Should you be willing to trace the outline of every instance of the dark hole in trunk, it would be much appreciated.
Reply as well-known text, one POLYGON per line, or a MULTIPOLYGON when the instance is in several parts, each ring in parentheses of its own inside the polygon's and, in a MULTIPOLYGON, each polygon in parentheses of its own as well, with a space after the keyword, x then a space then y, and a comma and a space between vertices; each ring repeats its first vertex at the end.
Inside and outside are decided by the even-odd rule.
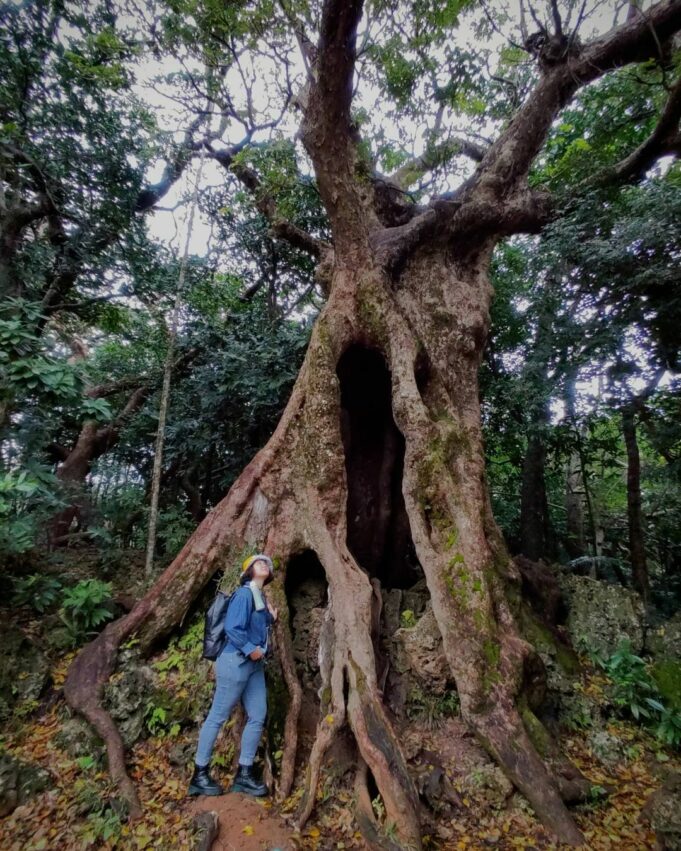
POLYGON ((417 356, 414 369, 415 378, 418 390, 421 396, 424 397, 428 388, 432 375, 432 369, 430 360, 425 352, 421 351, 417 356))
POLYGON ((311 602, 314 606, 325 607, 328 594, 328 585, 325 572, 314 550, 305 550, 291 557, 287 565, 285 580, 285 591, 288 601, 292 619, 297 616, 299 607, 308 608, 311 602))
POLYGON ((372 801, 376 799, 379 795, 379 790, 373 774, 370 768, 367 767, 367 788, 369 796, 372 801))
POLYGON ((287 565, 284 585, 289 611, 294 660, 303 691, 303 698, 300 717, 300 729, 303 735, 313 735, 319 715, 319 704, 318 693, 321 683, 319 660, 320 633, 328 599, 328 584, 324 570, 314 550, 305 550, 291 557, 287 565))
POLYGON ((347 545, 356 560, 372 577, 378 578, 383 588, 408 589, 423 576, 412 542, 408 518, 401 489, 405 449, 404 438, 396 426, 392 414, 390 373, 382 356, 378 351, 354 344, 340 358, 337 369, 341 390, 341 430, 344 447, 348 485, 347 518, 347 545))

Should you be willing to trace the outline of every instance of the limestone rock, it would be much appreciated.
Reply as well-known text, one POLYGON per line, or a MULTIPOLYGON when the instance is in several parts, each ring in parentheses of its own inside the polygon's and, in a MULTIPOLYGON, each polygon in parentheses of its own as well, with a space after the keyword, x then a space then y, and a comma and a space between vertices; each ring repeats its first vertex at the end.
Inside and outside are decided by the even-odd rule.
POLYGON ((673 659, 681 662, 681 610, 670 619, 656 627, 650 629, 646 637, 646 650, 655 657, 665 659, 673 659))
POLYGON ((214 841, 218 835, 219 831, 219 823, 218 814, 213 811, 208 811, 195 814, 192 823, 194 835, 194 851, 209 851, 213 846, 214 841))
POLYGON ((662 787, 651 795, 646 803, 643 813, 649 821, 656 835, 658 847, 662 851, 681 851, 681 773, 671 773, 664 782, 662 787))
POLYGON ((618 585, 604 583, 588 577, 563 575, 560 582, 568 607, 567 627, 575 647, 585 646, 598 653, 608 656, 614 653, 621 641, 628 640, 634 653, 640 653, 643 647, 644 633, 644 609, 640 599, 636 593, 618 585))
POLYGON ((382 602, 381 625, 381 631, 384 636, 392 636, 400 627, 400 613, 402 609, 402 597, 404 592, 399 589, 381 589, 382 602))
POLYGON ((491 764, 486 764, 474 768, 469 772, 461 783, 462 791, 484 801, 488 805, 494 807, 501 807, 513 793, 514 789, 513 785, 498 766, 491 764))
POLYGON ((105 752, 105 747, 102 741, 94 732, 88 723, 82 718, 76 716, 64 719, 54 739, 55 744, 74 758, 86 756, 91 756, 98 761, 104 758, 105 752))
POLYGON ((20 761, 8 753, 2 753, 0 757, 0 818, 7 816, 19 806, 24 804, 37 794, 47 788, 50 784, 50 776, 48 772, 38 766, 20 761))
POLYGON ((622 762, 625 757, 625 746, 621 739, 604 730, 593 730, 588 738, 588 743, 594 756, 602 763, 608 767, 613 767, 622 762))
POLYGON ((39 648, 26 637, 22 631, 13 625, 0 625, 0 646, 2 650, 0 657, 0 720, 7 719, 16 704, 29 700, 37 700, 43 692, 49 681, 49 661, 39 648))
POLYGON ((168 758, 170 763, 181 768, 188 766, 192 763, 196 748, 196 742, 193 740, 188 742, 178 742, 171 748, 168 754, 168 758))
POLYGON ((149 666, 127 662, 120 672, 115 675, 105 687, 105 705, 118 727, 125 746, 130 747, 146 733, 145 716, 148 702, 154 687, 153 672, 149 666))
POLYGON ((402 611, 408 610, 413 612, 416 618, 420 618, 425 612, 430 603, 430 595, 425 578, 417 582, 410 588, 402 591, 402 598, 400 607, 402 611))
POLYGON ((588 729, 601 727, 604 722, 602 709, 596 701, 579 690, 573 687, 571 691, 565 691, 560 693, 557 698, 557 714, 561 723, 570 729, 588 729))
POLYGON ((319 663, 320 634, 325 613, 326 593, 326 583, 321 579, 310 577, 301 582, 290 596, 289 602, 292 612, 291 625, 293 640, 293 653, 304 689, 316 690, 320 687, 319 663))
POLYGON ((441 695, 445 693, 451 674, 442 646, 442 638, 432 609, 429 605, 414 627, 397 629, 392 638, 394 650, 393 662, 398 671, 408 674, 432 694, 441 695))

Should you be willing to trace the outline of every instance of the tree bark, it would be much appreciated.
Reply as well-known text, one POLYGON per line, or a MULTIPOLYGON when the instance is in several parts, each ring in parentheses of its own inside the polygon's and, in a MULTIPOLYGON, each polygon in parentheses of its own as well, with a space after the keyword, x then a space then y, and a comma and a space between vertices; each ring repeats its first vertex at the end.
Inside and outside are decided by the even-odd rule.
MULTIPOLYGON (((68 534, 74 519, 78 517, 83 505, 85 482, 94 462, 112 448, 117 442, 123 423, 142 407, 150 391, 149 384, 135 389, 128 399, 123 409, 112 423, 104 426, 92 420, 85 421, 73 448, 59 466, 56 473, 68 505, 51 520, 48 537, 51 547, 64 546, 68 541, 68 534)), ((104 388, 96 388, 87 395, 94 397, 105 395, 104 388)))
POLYGON ((582 473, 582 459, 579 447, 581 443, 581 436, 576 416, 575 382, 576 378, 575 372, 571 371, 565 378, 565 406, 567 421, 571 423, 577 445, 573 447, 567 462, 566 477, 565 505, 566 509, 566 536, 564 542, 565 547, 572 560, 585 555, 586 547, 584 532, 584 483, 582 473))
POLYGON ((567 463, 565 500, 566 512, 566 537, 564 543, 569 556, 574 559, 584 556, 586 551, 584 535, 583 489, 579 454, 574 450, 570 455, 567 463))
POLYGON ((536 433, 531 433, 528 438, 528 446, 523 460, 521 486, 521 509, 520 518, 521 554, 534 561, 542 559, 551 559, 555 557, 555 544, 548 504, 545 476, 546 451, 542 436, 536 433))
POLYGON ((647 603, 650 591, 645 543, 640 478, 641 473, 640 456, 636 432, 635 409, 630 405, 622 409, 622 427, 627 457, 627 507, 629 546, 634 586, 647 603))

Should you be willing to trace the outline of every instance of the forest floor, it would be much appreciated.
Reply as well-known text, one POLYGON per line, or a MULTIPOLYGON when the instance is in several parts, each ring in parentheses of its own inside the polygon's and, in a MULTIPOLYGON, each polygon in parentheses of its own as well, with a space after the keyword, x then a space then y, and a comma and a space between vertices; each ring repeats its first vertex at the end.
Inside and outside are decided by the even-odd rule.
MULTIPOLYGON (((303 789, 299 785, 282 804, 232 793, 212 799, 189 799, 186 794, 199 718, 191 723, 173 725, 163 712, 147 713, 146 737, 136 742, 128 752, 128 769, 139 790, 145 815, 133 824, 120 818, 115 794, 100 755, 63 747, 60 736, 66 724, 74 724, 60 690, 75 651, 52 654, 51 684, 37 706, 16 707, 0 738, 0 750, 24 762, 38 764, 50 774, 49 789, 32 797, 0 821, 0 850, 5 851, 74 851, 86 848, 119 849, 195 849, 196 841, 192 820, 199 810, 217 811, 221 829, 212 851, 293 851, 297 849, 361 849, 365 847, 352 818, 352 789, 331 763, 320 783, 315 813, 301 833, 291 826, 303 789)), ((456 715, 450 717, 413 719, 398 732, 416 777, 428 777, 429 754, 436 755, 451 790, 445 805, 424 806, 424 849, 559 849, 537 821, 526 801, 503 779, 490 781, 491 763, 472 767, 468 757, 477 747, 456 715)), ((638 726, 614 718, 604 727, 621 744, 620 758, 607 765, 592 752, 588 728, 568 730, 560 744, 593 784, 593 800, 573 811, 590 849, 654 849, 656 840, 643 812, 647 797, 661 785, 667 772, 681 770, 681 759, 638 726)), ((196 665, 200 620, 187 628, 194 641, 175 640, 145 663, 163 682, 165 689, 181 698, 197 690, 197 676, 206 679, 206 669, 196 665)), ((228 788, 234 751, 229 731, 217 741, 215 777, 228 788)), ((579 687, 598 704, 604 688, 603 677, 586 665, 579 687)), ((212 683, 204 683, 206 694, 212 692, 212 683)))
MULTIPOLYGON (((336 796, 326 783, 321 786, 316 816, 300 834, 286 824, 286 818, 295 808, 299 795, 295 794, 280 807, 267 800, 256 801, 235 793, 212 799, 191 800, 186 797, 188 772, 173 765, 168 754, 177 741, 171 736, 152 736, 134 745, 128 764, 144 805, 144 818, 133 824, 121 824, 104 803, 114 795, 105 771, 92 768, 82 759, 73 759, 55 744, 64 710, 61 696, 48 707, 2 737, 5 749, 22 760, 37 763, 50 772, 55 787, 26 803, 0 822, 0 847, 6 851, 64 850, 88 848, 149 849, 193 849, 192 817, 198 810, 216 810, 220 819, 220 834, 213 851, 260 851, 264 849, 357 849, 365 847, 353 826, 350 794, 341 790, 336 796)), ((631 723, 613 722, 608 730, 627 743, 626 756, 620 764, 605 770, 591 752, 584 733, 575 733, 562 743, 571 757, 596 787, 610 791, 605 799, 595 795, 593 803, 577 808, 576 817, 591 849, 654 849, 654 836, 641 814, 648 795, 660 786, 661 768, 681 768, 681 762, 662 752, 657 742, 631 723)), ((424 845, 434 849, 546 849, 559 847, 552 843, 520 796, 514 794, 505 808, 491 808, 487 791, 481 784, 479 796, 456 781, 456 766, 452 766, 453 785, 461 787, 461 805, 455 817, 439 823, 424 845)), ((59 689, 72 655, 67 654, 53 672, 54 686, 59 689)), ((229 775, 218 770, 214 773, 225 781, 229 775)))

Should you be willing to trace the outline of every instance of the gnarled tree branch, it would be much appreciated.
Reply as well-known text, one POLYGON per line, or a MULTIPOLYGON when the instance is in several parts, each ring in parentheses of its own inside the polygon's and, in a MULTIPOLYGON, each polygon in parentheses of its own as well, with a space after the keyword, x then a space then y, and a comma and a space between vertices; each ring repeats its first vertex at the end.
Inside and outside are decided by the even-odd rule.
POLYGON ((525 178, 532 163, 544 142, 550 126, 556 116, 580 87, 620 66, 658 56, 660 44, 668 40, 681 26, 681 0, 665 0, 652 7, 635 19, 627 22, 565 57, 564 61, 546 70, 524 104, 481 162, 476 175, 477 182, 495 198, 503 186, 505 191, 525 178))
POLYGON ((266 191, 258 175, 253 169, 236 159, 236 155, 247 146, 250 139, 247 138, 228 149, 216 150, 210 144, 206 145, 212 157, 227 170, 234 174, 237 178, 253 196, 256 207, 270 224, 273 235, 308 253, 318 259, 332 248, 330 244, 313 236, 281 215, 273 195, 266 191))
POLYGON ((405 163, 387 179, 401 189, 406 189, 426 173, 446 163, 454 157, 461 154, 477 162, 481 162, 486 152, 485 147, 466 138, 453 138, 442 142, 426 151, 421 155, 405 163))

